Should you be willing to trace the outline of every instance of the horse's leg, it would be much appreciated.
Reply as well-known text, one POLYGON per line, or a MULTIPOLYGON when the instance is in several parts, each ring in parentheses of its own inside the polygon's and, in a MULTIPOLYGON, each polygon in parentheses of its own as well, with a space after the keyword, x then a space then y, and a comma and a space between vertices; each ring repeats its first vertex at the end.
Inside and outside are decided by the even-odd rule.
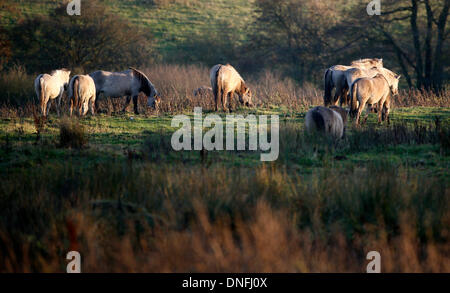
POLYGON ((378 115, 378 123, 381 124, 382 122, 382 110, 384 103, 384 101, 380 101, 377 105, 377 108, 376 106, 378 113, 377 113, 378 115))
POLYGON ((219 96, 217 93, 215 96, 215 111, 218 112, 219 110, 219 96))
POLYGON ((72 117, 73 109, 73 99, 70 99, 70 108, 69 109, 70 117, 72 117))
POLYGON ((49 115, 50 107, 51 109, 52 100, 50 99, 48 99, 46 105, 46 112, 45 116, 48 116, 49 115))
POLYGON ((134 108, 135 115, 139 115, 138 104, 138 95, 134 95, 136 96, 133 96, 133 100, 134 108))
POLYGON ((357 116, 355 121, 356 125, 359 125, 361 115, 363 110, 364 110, 366 103, 364 100, 363 102, 361 102, 358 109, 357 116))
POLYGON ((57 102, 57 114, 60 118, 61 112, 61 105, 63 93, 63 90, 60 95, 59 95, 57 99, 58 99, 57 102))
POLYGON ((224 112, 227 112, 227 99, 228 93, 224 92, 222 94, 222 107, 224 112))
POLYGON ((331 102, 331 106, 336 105, 338 100, 339 100, 340 94, 341 91, 339 87, 336 87, 336 89, 334 97, 332 101, 331 102))
POLYGON ((347 94, 348 91, 347 91, 346 87, 343 87, 340 94, 339 102, 339 106, 342 107, 343 104, 346 104, 347 94))
POLYGON ((131 102, 131 96, 126 96, 126 102, 124 107, 122 111, 122 112, 126 112, 126 110, 130 104, 131 102))
POLYGON ((343 93, 344 89, 341 85, 337 85, 336 88, 335 96, 332 104, 333 106, 337 106, 339 101, 341 100, 343 93))
POLYGON ((40 104, 41 115, 46 116, 46 108, 47 104, 45 96, 44 98, 43 96, 40 104))
POLYGON ((234 95, 234 91, 229 93, 229 98, 228 96, 229 100, 228 102, 229 106, 229 111, 230 113, 235 110, 233 107, 233 101, 234 95))
POLYGON ((100 96, 100 92, 96 92, 96 96, 97 98, 95 100, 95 108, 98 109, 99 109, 99 101, 98 97, 100 96))
POLYGON ((367 104, 366 115, 364 119, 364 122, 362 123, 366 124, 367 121, 369 116, 369 112, 370 114, 372 110, 372 106, 371 104, 367 104))
POLYGON ((91 97, 90 100, 90 107, 91 115, 94 116, 95 114, 95 101, 94 97, 91 97))

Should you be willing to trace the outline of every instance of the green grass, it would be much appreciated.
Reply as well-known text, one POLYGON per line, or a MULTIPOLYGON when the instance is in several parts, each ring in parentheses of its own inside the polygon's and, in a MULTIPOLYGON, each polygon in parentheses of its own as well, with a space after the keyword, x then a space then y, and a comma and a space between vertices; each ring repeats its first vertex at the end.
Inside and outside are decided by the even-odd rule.
MULTIPOLYGON (((35 146, 36 132, 31 118, 5 118, 0 121, 1 156, 0 167, 3 170, 10 168, 21 168, 44 162, 48 164, 61 163, 68 159, 83 165, 110 160, 126 160, 130 153, 136 153, 138 158, 148 158, 163 163, 181 162, 198 165, 201 161, 199 152, 176 152, 171 150, 170 139, 175 129, 170 126, 173 117, 169 115, 153 116, 135 116, 131 114, 111 116, 101 114, 94 117, 88 117, 80 120, 88 133, 89 141, 87 148, 80 150, 71 150, 58 147, 59 127, 59 118, 51 114, 40 142, 35 146)), ((413 167, 414 171, 448 176, 449 156, 441 156, 442 147, 437 144, 430 144, 425 142, 420 144, 410 143, 390 145, 383 142, 375 144, 368 143, 360 148, 361 135, 350 124, 346 140, 336 147, 308 141, 303 135, 303 121, 305 112, 285 114, 278 109, 241 111, 245 115, 249 113, 269 115, 280 114, 280 157, 277 164, 284 164, 303 173, 309 173, 318 168, 333 166, 363 166, 368 163, 388 161, 394 164, 413 167), (293 137, 299 137, 299 141, 293 143, 293 137), (335 160, 334 157, 343 157, 343 160, 335 160)), ((433 128, 435 117, 440 117, 442 125, 447 128, 450 124, 450 111, 446 108, 421 108, 403 108, 395 109, 392 114, 392 124, 403 122, 412 127, 417 124, 433 128)), ((250 167, 260 165, 259 153, 251 152, 209 152, 209 163, 226 164, 250 167)), ((367 124, 361 128, 374 127, 374 132, 385 129, 385 125, 377 126, 375 114, 371 114, 367 124)))
MULTIPOLYGON (((130 0, 126 1, 112 0, 106 0, 105 2, 111 11, 152 32, 157 41, 157 49, 164 58, 174 56, 179 51, 179 46, 194 37, 207 34, 212 35, 222 31, 225 24, 232 33, 233 38, 238 44, 246 36, 245 31, 253 18, 254 9, 251 1, 243 0, 220 0, 174 1, 174 3, 161 5, 151 5, 148 1, 130 0)), ((31 1, 13 0, 22 16, 48 15, 54 8, 60 5, 62 1, 43 0, 39 1, 31 1)), ((3 23, 10 25, 15 22, 9 12, 0 12, 0 16, 3 23)))
POLYGON ((88 134, 89 142, 86 148, 72 149, 59 147, 59 125, 62 120, 52 114, 41 139, 37 144, 33 121, 29 118, 0 118, 0 174, 3 178, 0 190, 0 249, 7 259, 0 266, 0 271, 61 272, 65 267, 63 255, 74 245, 78 245, 86 264, 82 270, 86 272, 122 271, 253 271, 324 272, 359 272, 365 268, 365 254, 375 248, 383 249, 385 272, 406 272, 415 271, 438 272, 448 271, 448 190, 450 159, 448 145, 436 135, 434 117, 439 116, 447 137, 449 132, 450 116, 447 108, 397 108, 392 113, 392 127, 376 125, 373 113, 367 125, 357 128, 349 126, 347 137, 337 144, 323 138, 306 134, 303 129, 305 111, 287 113, 277 107, 255 110, 241 109, 239 113, 280 114, 280 158, 274 163, 261 163, 256 152, 209 152, 203 160, 199 151, 175 152, 170 147, 170 137, 174 130, 170 125, 172 116, 134 115, 130 114, 113 116, 101 115, 80 119, 88 134), (274 268, 281 258, 268 259, 265 267, 254 266, 255 259, 273 255, 267 249, 273 247, 289 248, 282 267, 274 268), (214 243, 234 243, 236 250, 218 255, 209 255, 216 247, 214 243), (238 260, 255 251, 257 255, 244 264, 216 267, 217 263, 227 264, 231 256, 238 260), (399 261, 397 252, 407 245, 412 245, 407 257, 399 261), (189 258, 193 250, 196 254, 206 251, 208 255, 194 262, 189 258), (324 268, 318 260, 324 252, 330 260, 324 268), (256 236, 255 247, 241 245, 256 236), (234 240, 224 240, 211 232, 228 235, 234 240), (347 265, 337 256, 342 254, 350 261, 347 265), (430 251, 436 258, 421 255, 423 251, 430 251), (204 262, 213 263, 214 267, 204 267, 204 262), (406 265, 411 258, 416 260, 411 266, 406 265), (257 210, 266 205, 269 211, 257 210), (271 218, 279 213, 283 218, 271 218), (227 261, 219 262, 224 254, 227 261))

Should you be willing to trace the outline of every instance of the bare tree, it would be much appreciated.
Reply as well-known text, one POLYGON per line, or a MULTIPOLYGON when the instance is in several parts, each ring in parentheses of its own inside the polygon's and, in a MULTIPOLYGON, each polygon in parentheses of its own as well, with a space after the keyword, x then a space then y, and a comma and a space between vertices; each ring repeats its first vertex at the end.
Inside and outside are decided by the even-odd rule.
POLYGON ((370 22, 372 26, 376 31, 381 32, 382 37, 393 50, 396 54, 398 62, 407 80, 410 87, 413 85, 412 77, 409 69, 412 69, 415 75, 416 87, 437 92, 443 89, 444 77, 444 50, 448 49, 446 42, 447 37, 446 26, 450 4, 450 0, 442 0, 438 1, 428 0, 392 0, 388 1, 384 1, 382 15, 378 17, 371 17, 370 22))

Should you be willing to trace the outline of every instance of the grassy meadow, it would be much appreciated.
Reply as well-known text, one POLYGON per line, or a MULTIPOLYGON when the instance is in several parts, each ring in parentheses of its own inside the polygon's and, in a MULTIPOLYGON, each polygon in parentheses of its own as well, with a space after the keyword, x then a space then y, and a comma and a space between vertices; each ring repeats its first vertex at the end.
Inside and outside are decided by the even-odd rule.
MULTIPOLYGON (((230 32, 226 37, 236 46, 242 42, 246 36, 245 31, 250 23, 254 20, 254 10, 253 1, 241 0, 129 0, 105 0, 101 1, 110 11, 143 29, 150 29, 156 41, 156 48, 162 60, 179 62, 183 59, 189 61, 189 51, 197 44, 191 43, 191 40, 197 40, 207 35, 213 38, 217 35, 225 36, 222 31, 225 26, 230 32)), ((24 17, 32 17, 38 15, 48 15, 52 10, 61 5, 62 1, 56 0, 44 0, 34 1, 12 0, 13 4, 17 5, 13 14, 9 11, 0 11, 0 19, 8 26, 15 23, 17 15, 24 17)))
POLYGON ((374 113, 360 129, 348 123, 346 137, 338 142, 304 133, 304 115, 310 107, 321 104, 322 92, 314 88, 299 87, 292 81, 267 72, 248 80, 255 95, 256 108, 237 108, 237 114, 280 115, 280 154, 277 162, 260 163, 259 153, 248 151, 221 152, 173 151, 170 142, 172 132, 171 119, 178 114, 192 115, 194 106, 201 106, 208 114, 213 108, 212 97, 193 97, 192 89, 208 83, 208 69, 197 66, 160 65, 145 71, 161 92, 163 103, 159 111, 145 109, 145 97, 140 98, 141 115, 122 113, 123 99, 101 100, 101 114, 81 118, 58 117, 53 107, 50 117, 43 123, 33 116, 34 92, 28 86, 34 78, 16 68, 15 74, 0 77, 0 85, 9 85, 1 94, 10 96, 0 110, 0 272, 65 272, 65 254, 74 249, 82 254, 82 272, 366 272, 366 253, 373 250, 381 252, 382 272, 450 272, 450 208, 449 178, 450 152, 450 104, 448 91, 440 97, 415 91, 403 91, 395 102, 390 125, 378 125, 374 113))

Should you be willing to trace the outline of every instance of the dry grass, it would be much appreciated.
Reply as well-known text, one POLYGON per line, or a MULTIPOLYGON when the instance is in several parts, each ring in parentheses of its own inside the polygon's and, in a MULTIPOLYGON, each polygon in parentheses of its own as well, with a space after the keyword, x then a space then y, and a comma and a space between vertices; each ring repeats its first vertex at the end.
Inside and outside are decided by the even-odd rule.
MULTIPOLYGON (((195 65, 156 65, 143 70, 161 93, 163 101, 160 111, 171 114, 190 111, 196 106, 200 106, 206 110, 214 110, 214 100, 212 96, 202 97, 195 97, 193 91, 203 85, 210 86, 209 75, 209 68, 195 65)), ((269 71, 265 71, 256 76, 244 76, 254 94, 254 104, 259 108, 281 107, 287 112, 297 112, 312 105, 319 105, 323 103, 323 91, 312 85, 300 87, 291 79, 269 71)), ((33 86, 34 80, 34 75, 27 75, 23 67, 16 67, 7 72, 3 72, 0 76, 0 115, 3 117, 32 116, 32 106, 36 100, 33 86)), ((450 107, 450 95, 449 90, 445 90, 441 96, 428 92, 422 92, 418 90, 401 91, 400 96, 394 100, 394 107, 430 106, 445 107, 450 107)), ((121 111, 125 102, 125 98, 119 99, 100 99, 100 108, 109 114, 121 111)), ((145 97, 141 95, 139 102, 141 110, 151 111, 145 107, 146 103, 145 97)), ((69 104, 67 98, 63 98, 63 111, 68 113, 69 104)))
POLYGON ((387 165, 364 168, 324 170, 310 175, 293 175, 290 171, 268 166, 257 167, 253 171, 215 166, 210 168, 170 166, 149 163, 126 165, 112 163, 87 170, 68 165, 54 165, 8 178, 3 183, 4 198, 0 201, 0 206, 4 211, 0 216, 0 267, 2 272, 20 272, 25 271, 56 272, 65 271, 65 253, 73 248, 82 254, 84 272, 363 272, 367 263, 365 257, 368 251, 375 250, 381 252, 383 272, 450 272, 449 246, 450 196, 444 180, 411 174, 405 169, 387 165))
MULTIPOLYGON (((447 170, 417 170, 414 159, 406 164, 390 161, 388 156, 371 161, 336 163, 335 155, 383 150, 391 146, 427 146, 443 161, 450 145, 448 126, 435 119, 434 124, 395 123, 388 127, 369 126, 353 130, 339 144, 310 137, 304 133, 301 123, 288 123, 280 129, 280 160, 270 165, 258 164, 250 168, 234 164, 233 159, 243 153, 231 153, 229 164, 222 164, 220 158, 211 153, 207 164, 197 164, 199 153, 190 153, 197 161, 187 157, 164 158, 172 153, 168 133, 151 133, 143 145, 143 155, 137 150, 127 150, 128 161, 115 157, 99 158, 103 155, 97 149, 78 151, 56 149, 48 144, 12 144, 7 136, 1 152, 26 157, 26 163, 12 158, 11 168, 1 171, 0 202, 0 272, 65 272, 65 254, 71 250, 81 251, 83 272, 364 272, 367 264, 365 257, 369 251, 376 250, 382 254, 382 272, 450 272, 450 197, 447 170), (312 166, 307 171, 297 172, 299 167, 312 166), (64 161, 57 159, 63 151, 64 161)), ((158 65, 144 70, 160 91, 164 100, 161 111, 168 114, 190 111, 196 106, 213 110, 213 97, 195 98, 192 90, 209 83, 209 68, 197 66, 158 65)), ((269 72, 246 78, 255 93, 257 107, 263 110, 278 107, 288 114, 322 102, 322 92, 310 87, 300 88, 290 80, 269 72)), ((402 94, 395 106, 450 106, 448 90, 441 97, 412 91, 402 94)), ((61 124, 60 145, 75 148, 85 145, 85 134, 76 120, 66 120, 61 124)), ((7 118, 31 116, 35 107, 24 99, 22 107, 5 102, 0 110, 0 115, 7 118)), ((120 111, 124 100, 101 101, 101 107, 110 112, 120 111)), ((29 76, 17 83, 32 83, 33 77, 29 76)), ((43 128, 40 120, 35 120, 36 131, 43 128)), ((0 84, 7 85, 4 78, 0 84)))
POLYGON ((85 130, 84 126, 75 119, 66 118, 61 121, 60 125, 59 144, 60 147, 66 147, 70 148, 79 149, 85 147, 88 142, 88 137, 85 130))

